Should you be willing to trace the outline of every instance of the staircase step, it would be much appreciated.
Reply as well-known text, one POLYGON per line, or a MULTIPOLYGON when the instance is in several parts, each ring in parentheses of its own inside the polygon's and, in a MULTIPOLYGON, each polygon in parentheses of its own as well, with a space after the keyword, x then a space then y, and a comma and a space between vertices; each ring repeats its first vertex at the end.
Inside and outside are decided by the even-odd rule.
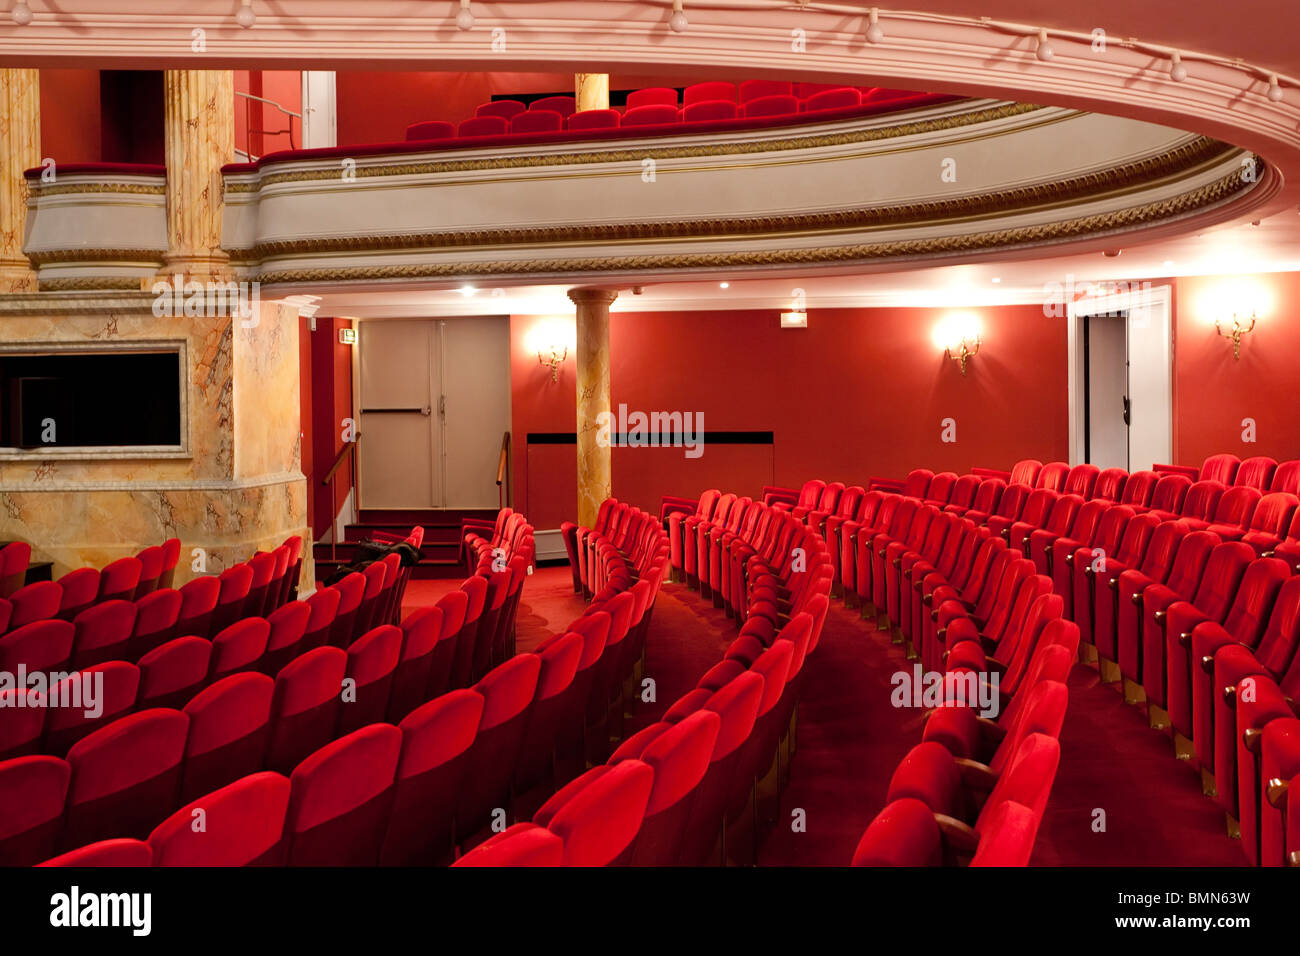
POLYGON ((494 508, 483 509, 361 509, 358 515, 358 524, 405 525, 408 531, 412 525, 421 524, 427 528, 431 526, 459 526, 462 518, 491 521, 495 520, 498 510, 494 508))

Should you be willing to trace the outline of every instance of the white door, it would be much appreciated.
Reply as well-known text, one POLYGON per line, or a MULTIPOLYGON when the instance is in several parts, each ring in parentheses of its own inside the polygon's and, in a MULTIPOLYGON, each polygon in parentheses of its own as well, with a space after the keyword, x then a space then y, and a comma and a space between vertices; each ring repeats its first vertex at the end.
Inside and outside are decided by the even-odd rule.
POLYGON ((359 476, 360 508, 435 508, 442 499, 437 449, 437 429, 433 324, 428 321, 367 321, 359 322, 359 476))
POLYGON ((1087 435, 1086 460, 1100 468, 1129 468, 1129 367, 1127 337, 1127 314, 1090 315, 1084 319, 1085 361, 1087 389, 1087 435))
POLYGON ((509 323, 506 317, 449 318, 438 323, 442 402, 443 506, 450 508, 496 508, 499 500, 496 478, 504 434, 510 429, 511 413, 509 323))

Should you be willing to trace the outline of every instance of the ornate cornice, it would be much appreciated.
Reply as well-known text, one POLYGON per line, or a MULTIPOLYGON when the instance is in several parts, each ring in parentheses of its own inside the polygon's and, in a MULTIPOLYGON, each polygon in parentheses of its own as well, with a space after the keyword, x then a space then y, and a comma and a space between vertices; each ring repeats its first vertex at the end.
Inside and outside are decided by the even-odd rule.
POLYGON ((138 277, 98 276, 82 276, 39 280, 39 292, 91 291, 95 290, 140 291, 142 280, 138 277))
MULTIPOLYGON (((1009 103, 996 106, 928 119, 826 133, 786 136, 718 143, 716 133, 696 134, 713 141, 665 146, 640 145, 634 149, 593 149, 560 153, 537 153, 470 159, 452 159, 416 162, 385 162, 356 166, 355 178, 406 176, 588 164, 639 163, 648 158, 658 160, 721 156, 824 148, 858 144, 960 128, 1031 113, 1046 108, 1035 104, 1009 103)), ((338 164, 331 168, 295 169, 282 172, 269 172, 252 181, 225 182, 226 194, 254 193, 266 186, 284 182, 340 181, 338 164)), ((689 129, 684 129, 673 138, 691 135, 689 129)))
POLYGON ((76 248, 38 251, 26 253, 28 260, 35 266, 64 262, 124 262, 161 265, 167 250, 150 249, 76 248))
POLYGON ((856 231, 984 218, 1067 202, 1078 202, 1122 194, 1172 176, 1184 175, 1241 154, 1240 149, 1200 136, 1169 152, 1066 180, 928 202, 867 206, 808 214, 651 222, 582 224, 566 226, 432 232, 416 234, 321 237, 261 242, 250 250, 229 250, 233 261, 246 266, 277 257, 354 252, 384 252, 415 253, 437 249, 518 245, 615 243, 644 241, 772 236, 795 233, 856 231))
POLYGON ((1057 222, 1000 230, 878 243, 714 253, 679 253, 651 255, 432 263, 270 271, 257 276, 264 285, 350 281, 407 280, 512 274, 554 274, 807 265, 917 259, 929 256, 964 254, 1047 244, 1108 234, 1191 214, 1255 188, 1262 179, 1263 161, 1255 158, 1256 177, 1253 183, 1236 171, 1187 193, 1134 207, 1057 222))
POLYGON ((41 198, 63 194, 85 194, 96 193, 150 195, 166 196, 166 183, 152 184, 128 182, 92 181, 77 183, 56 183, 45 184, 38 181, 28 181, 28 187, 32 197, 41 198))

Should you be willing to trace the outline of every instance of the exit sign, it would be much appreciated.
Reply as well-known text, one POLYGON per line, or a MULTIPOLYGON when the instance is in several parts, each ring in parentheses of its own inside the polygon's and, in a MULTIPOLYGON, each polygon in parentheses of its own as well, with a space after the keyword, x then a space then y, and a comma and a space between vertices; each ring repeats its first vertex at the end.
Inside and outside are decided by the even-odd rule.
POLYGON ((357 334, 355 329, 351 328, 341 328, 339 331, 339 340, 341 344, 348 345, 355 345, 357 340, 357 334))

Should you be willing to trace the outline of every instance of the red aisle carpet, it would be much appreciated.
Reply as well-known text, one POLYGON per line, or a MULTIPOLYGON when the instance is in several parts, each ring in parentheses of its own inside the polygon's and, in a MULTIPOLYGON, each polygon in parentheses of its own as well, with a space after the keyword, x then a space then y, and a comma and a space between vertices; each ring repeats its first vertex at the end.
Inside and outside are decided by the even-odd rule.
MULTIPOLYGON (((1148 729, 1143 713, 1124 704, 1116 691, 1099 683, 1096 670, 1080 665, 1071 673, 1069 710, 1061 736, 1061 766, 1037 841, 1033 865, 1149 865, 1244 866, 1239 846, 1225 835, 1221 811, 1201 793, 1197 772, 1174 760, 1168 739, 1148 729), (1093 832, 1094 809, 1106 810, 1106 832, 1093 832)), ((798 748, 776 826, 765 833, 759 850, 762 865, 847 865, 863 831, 884 804, 890 773, 922 736, 922 711, 891 706, 892 674, 913 669, 900 647, 834 599, 820 644, 808 661, 799 711, 798 748), (807 832, 795 832, 790 824, 793 810, 803 809, 807 832)), ((667 583, 661 592, 647 637, 644 677, 654 679, 655 701, 638 704, 625 732, 630 734, 652 722, 719 660, 738 633, 736 623, 684 585, 667 583)), ((518 648, 526 652, 579 616, 586 605, 573 591, 568 567, 541 568, 525 581, 518 618, 518 648)), ((444 580, 411 580, 403 611, 434 602, 461 582, 444 580)))

